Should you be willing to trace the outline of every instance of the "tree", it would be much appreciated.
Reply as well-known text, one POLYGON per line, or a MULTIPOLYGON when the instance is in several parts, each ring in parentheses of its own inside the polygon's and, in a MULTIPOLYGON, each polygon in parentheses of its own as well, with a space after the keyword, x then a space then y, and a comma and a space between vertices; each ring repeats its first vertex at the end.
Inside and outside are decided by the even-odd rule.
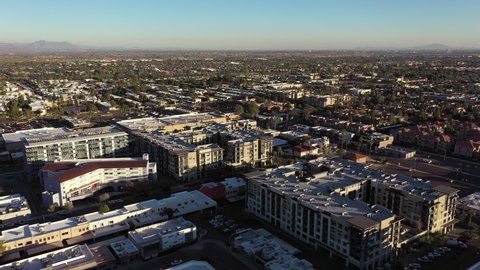
POLYGON ((53 204, 52 204, 48 206, 47 211, 50 213, 52 213, 56 211, 56 206, 53 204))
POLYGON ((109 200, 110 199, 110 195, 108 193, 104 193, 98 196, 100 197, 98 198, 100 202, 104 202, 109 200))
POLYGON ((8 116, 12 119, 18 119, 21 115, 20 107, 18 102, 14 100, 13 100, 7 103, 7 112, 8 116))
POLYGON ((4 241, 0 240, 0 259, 3 255, 4 250, 5 251, 4 241))
POLYGON ((237 115, 241 115, 245 112, 243 106, 239 104, 238 103, 235 107, 235 114, 237 115))
POLYGON ((312 106, 308 104, 306 104, 302 110, 302 117, 304 120, 308 120, 309 119, 311 114, 315 111, 315 108, 312 106))
POLYGON ((89 112, 93 112, 98 111, 98 109, 96 105, 92 103, 88 103, 87 105, 87 109, 89 112))
POLYGON ((65 211, 66 210, 70 210, 74 208, 74 206, 73 202, 69 201, 67 201, 64 206, 65 211))
POLYGON ((103 204, 99 207, 99 211, 102 213, 105 213, 110 211, 110 209, 108 205, 104 204, 103 204))
POLYGON ((468 227, 470 228, 472 224, 472 220, 473 216, 477 213, 476 212, 473 208, 469 208, 467 209, 468 223, 468 227))
POLYGON ((259 114, 260 110, 259 106, 254 102, 249 102, 247 106, 247 113, 251 115, 253 117, 255 117, 259 114))

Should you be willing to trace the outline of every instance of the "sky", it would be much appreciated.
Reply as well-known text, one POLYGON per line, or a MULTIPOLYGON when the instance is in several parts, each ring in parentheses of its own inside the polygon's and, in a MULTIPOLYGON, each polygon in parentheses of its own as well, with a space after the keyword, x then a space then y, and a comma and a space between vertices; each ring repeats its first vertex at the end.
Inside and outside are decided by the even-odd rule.
POLYGON ((0 42, 13 42, 26 43, 38 40, 57 41, 67 41, 75 44, 102 47, 202 49, 268 50, 289 49, 349 49, 361 47, 407 47, 438 43, 456 47, 480 47, 480 0, 291 0, 0 0, 0 42))

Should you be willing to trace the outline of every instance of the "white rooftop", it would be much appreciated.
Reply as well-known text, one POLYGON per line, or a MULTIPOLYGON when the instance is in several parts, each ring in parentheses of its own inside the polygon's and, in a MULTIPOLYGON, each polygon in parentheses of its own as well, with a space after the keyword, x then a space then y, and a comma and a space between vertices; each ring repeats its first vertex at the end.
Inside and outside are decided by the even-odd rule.
POLYGON ((54 270, 61 269, 71 269, 78 265, 82 264, 85 269, 96 267, 95 257, 87 245, 74 245, 76 246, 69 247, 59 250, 40 255, 0 266, 0 270, 35 270, 50 269, 54 270))
POLYGON ((189 229, 196 230, 196 226, 190 221, 186 220, 182 217, 174 219, 168 220, 163 222, 140 228, 128 232, 130 238, 136 243, 150 242, 155 239, 164 237, 165 235, 174 234, 184 230, 189 229))

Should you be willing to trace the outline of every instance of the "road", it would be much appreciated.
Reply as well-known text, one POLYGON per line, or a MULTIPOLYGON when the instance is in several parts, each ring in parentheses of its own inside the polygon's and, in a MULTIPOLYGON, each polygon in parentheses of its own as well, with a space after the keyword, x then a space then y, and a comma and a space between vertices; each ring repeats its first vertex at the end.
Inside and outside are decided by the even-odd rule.
MULTIPOLYGON (((388 157, 388 161, 384 164, 374 164, 373 167, 382 168, 388 173, 395 173, 407 175, 432 181, 433 184, 447 184, 460 190, 460 195, 463 196, 470 194, 480 189, 480 163, 458 160, 458 159, 447 157, 444 161, 443 156, 434 156, 422 154, 418 154, 415 158, 407 159, 388 157), (424 162, 423 159, 428 159, 432 161, 431 163, 424 162)), ((379 159, 379 156, 372 156, 372 158, 379 159)))

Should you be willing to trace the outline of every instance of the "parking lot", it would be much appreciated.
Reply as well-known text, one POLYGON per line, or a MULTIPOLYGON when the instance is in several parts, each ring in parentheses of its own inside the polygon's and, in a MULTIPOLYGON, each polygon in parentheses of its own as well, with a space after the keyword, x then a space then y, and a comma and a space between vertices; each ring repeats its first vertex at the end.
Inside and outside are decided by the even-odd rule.
POLYGON ((480 250, 476 247, 479 245, 475 241, 471 241, 465 246, 458 246, 454 247, 447 245, 447 241, 443 241, 439 247, 433 247, 418 253, 415 252, 401 256, 399 259, 403 264, 406 267, 405 270, 414 270, 418 269, 433 270, 448 270, 455 269, 462 270, 466 269, 478 261, 480 257, 480 250))

